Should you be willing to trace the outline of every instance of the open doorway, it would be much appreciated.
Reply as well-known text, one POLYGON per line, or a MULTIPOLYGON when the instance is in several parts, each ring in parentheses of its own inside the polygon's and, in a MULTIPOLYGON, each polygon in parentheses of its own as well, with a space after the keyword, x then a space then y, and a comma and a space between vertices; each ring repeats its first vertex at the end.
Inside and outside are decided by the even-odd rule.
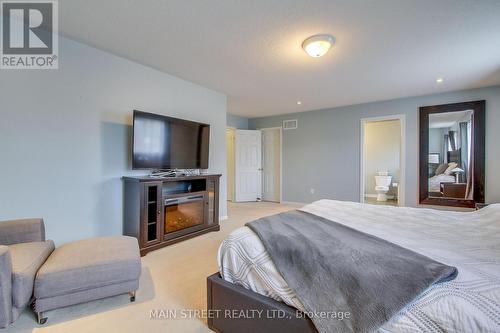
POLYGON ((405 154, 404 150, 405 128, 404 115, 397 115, 393 116, 372 118, 365 118, 361 120, 361 147, 360 202, 383 205, 404 206, 405 169, 405 154))
POLYGON ((244 130, 229 128, 226 130, 227 150, 227 192, 229 201, 238 202, 262 201, 281 202, 281 176, 282 172, 281 157, 281 150, 282 132, 280 127, 275 128, 268 128, 256 130, 244 130))

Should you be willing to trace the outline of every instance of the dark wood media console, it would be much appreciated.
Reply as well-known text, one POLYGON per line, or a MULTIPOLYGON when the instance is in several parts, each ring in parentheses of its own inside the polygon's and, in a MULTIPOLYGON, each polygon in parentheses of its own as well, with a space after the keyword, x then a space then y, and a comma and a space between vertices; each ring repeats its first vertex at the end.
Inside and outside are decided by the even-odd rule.
POLYGON ((168 245, 212 231, 220 231, 219 220, 219 186, 220 174, 203 174, 194 176, 187 176, 165 177, 159 178, 146 176, 142 177, 124 177, 125 188, 124 199, 124 226, 123 231, 124 235, 136 237, 139 242, 141 255, 168 245))

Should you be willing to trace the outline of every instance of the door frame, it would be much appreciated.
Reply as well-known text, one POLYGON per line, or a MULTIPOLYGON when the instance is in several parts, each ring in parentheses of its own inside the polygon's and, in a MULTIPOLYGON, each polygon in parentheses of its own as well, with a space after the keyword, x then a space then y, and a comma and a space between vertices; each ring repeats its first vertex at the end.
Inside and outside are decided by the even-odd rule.
POLYGON ((400 175, 398 193, 399 191, 398 206, 405 206, 406 175, 406 114, 397 114, 393 115, 373 117, 361 118, 360 123, 360 189, 360 203, 365 203, 364 193, 365 187, 364 166, 365 168, 364 154, 364 132, 365 124, 371 122, 383 121, 398 120, 400 121, 400 142, 401 146, 400 157, 400 175))
MULTIPOLYGON (((232 131, 233 137, 233 146, 232 144, 233 152, 233 159, 232 164, 233 162, 233 168, 235 170, 235 147, 234 138, 236 127, 228 126, 226 126, 226 134, 228 130, 229 131, 232 131)), ((232 188, 233 187, 232 191, 233 197, 232 195, 232 200, 230 200, 228 195, 226 202, 227 201, 235 202, 235 179, 234 170, 233 169, 232 188)), ((226 156, 226 183, 228 184, 226 187, 226 192, 229 185, 229 170, 227 169, 227 165, 229 160, 229 156, 226 156)), ((226 141, 226 154, 227 152, 227 139, 226 141)))
MULTIPOLYGON (((279 130, 280 136, 280 149, 279 153, 280 167, 279 171, 280 173, 279 177, 280 181, 279 194, 279 202, 283 204, 283 193, 282 189, 283 185, 283 128, 280 126, 276 127, 272 127, 258 128, 261 132, 267 130, 279 130)), ((265 173, 262 173, 262 178, 264 174, 265 173)), ((263 148, 261 151, 263 152, 263 148)), ((263 183, 262 181, 262 185, 263 187, 263 183)), ((262 143, 263 145, 263 140, 262 143)))

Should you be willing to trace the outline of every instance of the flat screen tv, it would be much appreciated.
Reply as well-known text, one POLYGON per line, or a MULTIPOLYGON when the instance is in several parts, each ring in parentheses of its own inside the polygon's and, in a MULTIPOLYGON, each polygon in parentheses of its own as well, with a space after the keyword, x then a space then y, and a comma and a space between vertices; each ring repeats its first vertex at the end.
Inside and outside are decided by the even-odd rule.
POLYGON ((133 169, 146 169, 159 170, 182 169, 208 169, 209 149, 210 125, 134 110, 133 121, 133 136, 132 163, 133 169))

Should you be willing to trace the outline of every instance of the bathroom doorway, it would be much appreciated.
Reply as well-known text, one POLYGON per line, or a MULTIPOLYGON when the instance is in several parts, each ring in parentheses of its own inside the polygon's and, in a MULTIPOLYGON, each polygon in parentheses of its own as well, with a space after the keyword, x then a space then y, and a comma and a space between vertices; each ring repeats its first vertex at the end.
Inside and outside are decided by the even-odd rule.
POLYGON ((374 204, 383 205, 404 206, 405 202, 405 115, 395 115, 394 116, 367 118, 361 119, 361 154, 360 159, 361 163, 360 168, 360 202, 374 204))

